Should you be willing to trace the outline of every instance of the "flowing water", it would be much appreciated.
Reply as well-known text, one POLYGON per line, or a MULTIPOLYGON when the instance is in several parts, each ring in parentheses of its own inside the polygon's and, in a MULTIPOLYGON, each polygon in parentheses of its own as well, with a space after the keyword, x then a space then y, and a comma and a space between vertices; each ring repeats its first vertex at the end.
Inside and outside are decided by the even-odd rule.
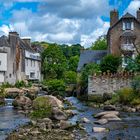
POLYGON ((96 138, 99 140, 140 140, 140 113, 125 113, 121 112, 120 115, 120 119, 121 117, 122 121, 109 122, 108 124, 104 125, 95 125, 94 122, 96 119, 92 116, 99 112, 103 111, 104 110, 94 109, 92 108, 87 106, 83 103, 80 102, 77 98, 73 97, 68 97, 67 100, 69 100, 73 105, 73 106, 77 108, 75 111, 76 113, 77 111, 77 115, 70 119, 70 122, 75 123, 81 119, 81 118, 85 117, 90 120, 90 123, 82 123, 88 135, 88 137, 87 135, 88 140, 93 140, 91 139, 96 138), (93 127, 104 127, 109 129, 111 131, 109 131, 105 133, 94 133, 92 130, 93 127))
POLYGON ((6 136, 11 132, 14 130, 15 130, 21 125, 23 125, 29 122, 29 119, 27 118, 22 114, 17 111, 18 110, 13 109, 12 104, 13 99, 5 99, 6 101, 6 105, 2 107, 0 107, 0 140, 5 140, 6 136))
MULTIPOLYGON (((94 119, 93 115, 97 113, 103 111, 99 109, 94 109, 85 105, 84 103, 80 102, 77 98, 73 97, 68 97, 67 100, 69 100, 73 105, 73 106, 77 108, 73 111, 77 112, 77 115, 69 119, 70 122, 75 123, 81 119, 81 118, 85 117, 90 120, 90 123, 82 123, 84 127, 87 134, 87 140, 91 140, 96 137, 99 140, 140 140, 140 113, 121 113, 120 117, 122 120, 123 121, 113 122, 109 122, 108 124, 100 126, 94 124, 95 119, 94 119), (93 126, 94 128, 96 126, 108 128, 110 129, 110 131, 106 133, 94 133, 92 130, 93 126)), ((19 113, 17 110, 13 109, 12 104, 13 99, 6 99, 6 105, 2 107, 0 107, 0 140, 4 140, 8 134, 14 130, 18 129, 20 126, 29 122, 29 119, 24 116, 24 115, 19 113)))

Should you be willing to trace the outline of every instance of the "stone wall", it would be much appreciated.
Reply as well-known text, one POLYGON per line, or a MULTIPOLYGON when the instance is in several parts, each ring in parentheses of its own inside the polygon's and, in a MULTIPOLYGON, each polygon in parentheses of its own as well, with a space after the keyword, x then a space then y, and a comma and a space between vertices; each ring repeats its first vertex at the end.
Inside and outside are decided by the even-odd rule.
POLYGON ((101 95, 105 93, 115 93, 113 92, 124 87, 130 87, 131 85, 132 77, 135 75, 133 74, 124 73, 126 74, 122 73, 118 73, 116 74, 103 74, 96 76, 97 75, 89 76, 88 81, 88 93, 89 95, 93 94, 91 95, 97 94, 101 94, 101 95))

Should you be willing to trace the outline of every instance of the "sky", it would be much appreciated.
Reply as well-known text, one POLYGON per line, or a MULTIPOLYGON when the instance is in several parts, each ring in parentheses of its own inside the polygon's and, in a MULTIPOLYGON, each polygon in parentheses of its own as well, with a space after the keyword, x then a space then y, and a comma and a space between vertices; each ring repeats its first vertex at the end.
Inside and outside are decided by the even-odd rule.
POLYGON ((42 41, 53 42, 61 44, 80 44, 86 47, 90 47, 93 42, 100 36, 106 34, 110 24, 109 21, 110 10, 114 9, 118 9, 120 17, 125 13, 129 12, 134 15, 136 15, 136 11, 140 6, 140 0, 0 0, 0 35, 8 35, 8 31, 17 31, 21 37, 31 37, 32 41, 42 41))

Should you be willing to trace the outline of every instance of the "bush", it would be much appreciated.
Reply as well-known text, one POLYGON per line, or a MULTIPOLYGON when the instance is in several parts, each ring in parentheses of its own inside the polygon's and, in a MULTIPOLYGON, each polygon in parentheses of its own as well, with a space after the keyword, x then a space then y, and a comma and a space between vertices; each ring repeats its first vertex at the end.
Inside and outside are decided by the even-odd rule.
POLYGON ((62 80, 55 79, 51 80, 43 82, 48 88, 49 95, 50 94, 51 94, 55 96, 60 95, 60 96, 64 96, 65 92, 65 84, 63 80, 62 80))
POLYGON ((15 84, 16 89, 17 88, 26 87, 26 83, 22 80, 23 81, 17 81, 15 84))
POLYGON ((33 118, 41 118, 50 117, 52 113, 52 108, 50 104, 48 99, 45 97, 40 97, 36 98, 33 102, 33 109, 34 109, 32 113, 29 115, 33 118))
POLYGON ((140 75, 138 76, 136 76, 132 81, 132 88, 136 91, 134 92, 140 93, 140 75))
POLYGON ((116 56, 110 55, 106 55, 108 56, 105 56, 102 60, 100 64, 100 68, 102 72, 105 72, 110 71, 112 73, 116 73, 121 63, 121 58, 116 56))
POLYGON ((4 83, 2 83, 1 87, 4 88, 9 88, 13 86, 9 83, 7 82, 6 82, 4 83))
POLYGON ((134 92, 132 88, 122 88, 124 89, 120 89, 117 93, 119 96, 119 102, 124 104, 128 104, 133 100, 134 96, 134 92))
POLYGON ((140 105, 140 98, 135 98, 131 101, 131 105, 135 105, 133 106, 137 105, 140 105))
POLYGON ((67 85, 68 84, 76 84, 76 76, 77 76, 76 72, 72 71, 66 71, 64 74, 64 79, 67 85))
POLYGON ((101 95, 89 95, 88 97, 88 101, 98 103, 103 103, 104 101, 103 96, 101 95))

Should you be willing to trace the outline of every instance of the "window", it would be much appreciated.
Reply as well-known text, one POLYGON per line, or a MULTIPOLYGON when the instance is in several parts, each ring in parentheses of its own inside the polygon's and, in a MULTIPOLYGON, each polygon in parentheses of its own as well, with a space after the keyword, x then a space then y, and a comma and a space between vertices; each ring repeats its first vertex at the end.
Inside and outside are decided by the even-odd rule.
POLYGON ((1 66, 1 62, 0 60, 0 64, 1 66))
POLYGON ((124 22, 123 23, 123 30, 133 30, 134 28, 134 23, 130 21, 126 21, 124 22))
POLYGON ((32 59, 31 61, 31 68, 32 66, 32 59))
POLYGON ((34 78, 35 77, 35 73, 33 72, 30 73, 30 78, 34 78))

